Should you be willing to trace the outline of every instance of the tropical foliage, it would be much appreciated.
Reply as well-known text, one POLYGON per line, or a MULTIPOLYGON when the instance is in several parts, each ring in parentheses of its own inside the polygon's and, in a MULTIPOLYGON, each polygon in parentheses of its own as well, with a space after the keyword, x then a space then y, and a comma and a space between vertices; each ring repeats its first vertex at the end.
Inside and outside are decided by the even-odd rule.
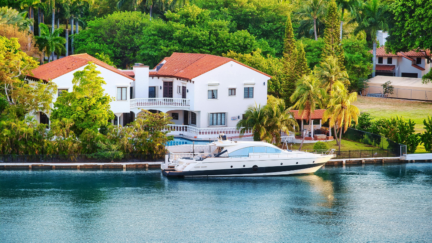
POLYGON ((41 31, 40 36, 36 36, 37 43, 40 50, 43 54, 42 56, 44 59, 45 53, 48 54, 48 61, 50 62, 55 57, 52 54, 56 53, 58 56, 65 52, 65 47, 64 45, 66 42, 65 38, 61 37, 60 35, 63 31, 63 29, 57 29, 53 31, 55 32, 50 32, 48 26, 44 24, 40 24, 40 27, 41 31))
POLYGON ((265 140, 274 143, 279 144, 281 140, 281 132, 288 134, 290 131, 294 131, 296 126, 296 122, 291 113, 285 106, 285 102, 281 99, 276 98, 269 95, 267 104, 263 107, 255 105, 254 107, 249 107, 246 111, 243 118, 238 122, 237 127, 242 135, 248 130, 252 130, 254 141, 258 141, 265 140))
POLYGON ((54 120, 60 120, 64 118, 72 120, 74 124, 69 128, 79 137, 83 131, 87 129, 96 132, 103 126, 107 126, 110 120, 114 119, 114 115, 110 110, 110 103, 113 99, 105 93, 102 87, 106 82, 99 76, 100 71, 96 70, 96 65, 91 63, 84 68, 84 71, 75 71, 73 81, 73 92, 62 92, 55 102, 51 117, 54 120))

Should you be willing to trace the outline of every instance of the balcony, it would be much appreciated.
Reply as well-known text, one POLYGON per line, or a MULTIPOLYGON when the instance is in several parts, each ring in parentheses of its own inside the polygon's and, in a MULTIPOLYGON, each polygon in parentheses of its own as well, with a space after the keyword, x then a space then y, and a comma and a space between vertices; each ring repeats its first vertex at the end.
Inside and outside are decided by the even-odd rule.
POLYGON ((134 99, 131 99, 130 103, 131 109, 137 108, 144 109, 155 109, 159 108, 178 109, 189 109, 190 107, 190 101, 189 99, 177 98, 138 98, 134 99))
MULTIPOLYGON (((234 127, 228 127, 206 128, 198 128, 194 126, 184 125, 169 125, 163 130, 170 132, 167 134, 177 136, 182 136, 190 138, 209 139, 218 139, 219 134, 223 133, 229 138, 240 138, 240 132, 234 127)), ((252 130, 247 130, 243 136, 246 137, 252 137, 252 130)))

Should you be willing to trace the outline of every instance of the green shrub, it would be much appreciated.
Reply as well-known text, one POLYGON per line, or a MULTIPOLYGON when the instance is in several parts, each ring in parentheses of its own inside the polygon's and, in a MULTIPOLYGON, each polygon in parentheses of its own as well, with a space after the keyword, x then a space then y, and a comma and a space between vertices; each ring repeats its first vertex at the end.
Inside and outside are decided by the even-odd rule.
POLYGON ((313 148, 315 151, 322 150, 327 150, 329 149, 329 145, 328 147, 327 143, 318 141, 318 142, 315 143, 313 147, 313 148))

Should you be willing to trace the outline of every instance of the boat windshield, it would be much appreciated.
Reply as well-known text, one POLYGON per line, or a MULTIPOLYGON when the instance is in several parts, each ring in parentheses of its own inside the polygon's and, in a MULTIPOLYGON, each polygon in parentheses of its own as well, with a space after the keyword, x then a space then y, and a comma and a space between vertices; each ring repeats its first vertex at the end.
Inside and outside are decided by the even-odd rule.
POLYGON ((275 154, 280 153, 283 151, 280 149, 272 147, 259 146, 255 146, 253 147, 248 147, 237 150, 230 153, 229 152, 229 157, 248 157, 250 153, 258 153, 275 154))

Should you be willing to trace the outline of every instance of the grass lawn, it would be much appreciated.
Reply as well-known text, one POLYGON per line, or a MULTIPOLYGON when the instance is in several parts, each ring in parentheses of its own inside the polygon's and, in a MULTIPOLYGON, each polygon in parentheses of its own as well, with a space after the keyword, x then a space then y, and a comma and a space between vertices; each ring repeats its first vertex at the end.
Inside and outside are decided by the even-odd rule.
POLYGON ((366 112, 370 113, 372 117, 377 119, 384 118, 386 119, 397 116, 402 116, 406 119, 412 119, 416 124, 416 132, 423 132, 423 121, 428 115, 432 117, 432 103, 428 102, 412 101, 393 99, 379 98, 358 96, 358 100, 354 104, 359 108, 361 112, 366 112))
MULTIPOLYGON (((379 149, 378 147, 374 147, 374 146, 346 140, 342 140, 341 151, 356 150, 368 150, 379 149)), ((302 150, 312 151, 313 149, 314 143, 304 143, 303 146, 302 150)), ((330 149, 334 149, 339 150, 339 147, 336 145, 336 141, 332 141, 330 142, 326 142, 328 145, 330 149)), ((300 144, 294 144, 292 148, 293 150, 297 150, 300 146, 300 144)))

